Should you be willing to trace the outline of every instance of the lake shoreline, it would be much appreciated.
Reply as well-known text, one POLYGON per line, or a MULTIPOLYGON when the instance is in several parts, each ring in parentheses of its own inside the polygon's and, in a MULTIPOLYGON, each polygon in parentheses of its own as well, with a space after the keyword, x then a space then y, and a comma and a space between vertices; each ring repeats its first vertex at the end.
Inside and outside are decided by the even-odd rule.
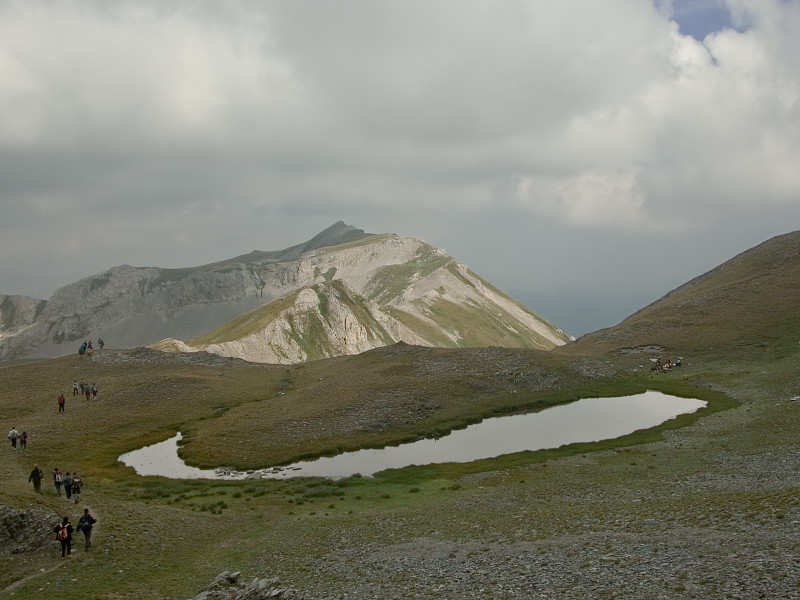
POLYGON ((368 477, 385 470, 448 463, 464 463, 517 453, 551 449, 571 444, 583 444, 616 439, 641 429, 649 429, 681 415, 691 414, 707 406, 707 401, 670 396, 654 390, 649 390, 641 394, 603 398, 587 398, 533 413, 495 417, 435 439, 426 439, 407 444, 376 449, 367 449, 295 463, 285 466, 240 471, 230 467, 203 469, 187 465, 178 455, 181 432, 164 441, 121 455, 118 460, 136 470, 139 475, 161 476, 179 479, 210 479, 239 480, 251 478, 285 479, 291 477, 322 477, 338 479, 359 475, 368 477))

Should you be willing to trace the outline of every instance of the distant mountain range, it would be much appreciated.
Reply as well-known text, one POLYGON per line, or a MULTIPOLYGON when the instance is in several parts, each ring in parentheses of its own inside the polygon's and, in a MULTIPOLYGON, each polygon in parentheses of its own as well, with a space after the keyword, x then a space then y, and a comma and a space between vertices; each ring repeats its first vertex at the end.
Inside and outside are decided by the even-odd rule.
POLYGON ((549 350, 569 341, 565 334, 440 250, 420 240, 389 234, 370 234, 340 221, 304 243, 279 251, 260 251, 198 267, 170 269, 121 265, 58 289, 48 301, 18 296, 0 296, 0 360, 28 357, 53 357, 75 352, 83 340, 102 337, 110 347, 134 347, 148 345, 170 351, 202 350, 259 362, 290 363, 360 352, 401 341, 422 346, 453 347, 495 346, 549 350))

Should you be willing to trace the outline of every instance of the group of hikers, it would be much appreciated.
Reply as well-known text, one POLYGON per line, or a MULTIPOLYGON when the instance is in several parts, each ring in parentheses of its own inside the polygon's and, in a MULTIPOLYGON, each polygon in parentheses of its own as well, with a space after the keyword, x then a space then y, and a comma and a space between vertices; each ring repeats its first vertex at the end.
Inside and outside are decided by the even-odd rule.
MULTIPOLYGON (((76 473, 67 472, 63 474, 56 467, 52 475, 57 496, 62 496, 62 486, 68 501, 73 499, 75 504, 79 504, 83 485, 82 478, 76 473)), ((60 524, 54 527, 56 538, 61 544, 62 558, 71 553, 73 527, 69 521, 69 517, 65 516, 60 524)), ((97 521, 89 512, 87 507, 77 523, 77 529, 85 535, 85 550, 90 549, 92 527, 97 521)), ((33 485, 36 492, 41 494, 41 484, 43 477, 43 471, 35 464, 28 480, 33 485)))
MULTIPOLYGON (((56 467, 52 475, 57 496, 62 496, 62 486, 67 500, 73 499, 76 504, 80 502, 80 497, 83 484, 82 478, 76 473, 67 472, 63 474, 56 467)), ((34 488, 37 493, 41 493, 41 483, 43 479, 43 472, 39 466, 35 464, 28 478, 28 482, 33 484, 34 488)))
MULTIPOLYGON (((94 349, 91 340, 83 342, 78 351, 78 355, 82 356, 85 354, 89 356, 92 356, 94 349)), ((98 338, 97 344, 101 351, 104 347, 104 342, 102 338, 98 338)))
MULTIPOLYGON (((52 475, 56 496, 62 496, 62 488, 67 501, 73 500, 76 505, 80 503, 83 481, 80 475, 75 472, 62 473, 59 469, 55 468, 52 475)), ((74 529, 66 515, 59 524, 55 525, 54 530, 57 539, 61 544, 62 558, 71 553, 72 545, 72 536, 74 529)), ((77 530, 82 532, 85 537, 85 551, 91 546, 91 537, 92 527, 97 521, 86 508, 77 525, 77 530)), ((26 450, 28 435, 26 431, 20 433, 14 425, 7 436, 11 443, 12 450, 26 450)), ((96 384, 88 384, 83 381, 74 380, 73 389, 73 395, 85 394, 87 401, 92 397, 96 399, 98 391, 96 384)), ((27 481, 32 484, 36 493, 42 493, 42 482, 45 475, 39 465, 35 463, 27 481)), ((65 412, 65 398, 63 392, 57 398, 59 413, 65 412)), ((102 339, 99 343, 102 348, 102 339)))
POLYGON ((674 368, 682 366, 682 358, 678 357, 674 362, 668 358, 662 365, 660 359, 655 359, 655 363, 651 370, 656 371, 664 372, 665 371, 670 371, 674 368))
MULTIPOLYGON (((92 383, 90 384, 83 381, 74 380, 72 386, 73 392, 73 396, 85 395, 86 400, 97 399, 98 391, 97 383, 92 383)), ((59 405, 62 406, 63 392, 59 398, 59 405)))
POLYGON ((79 503, 81 491, 83 486, 82 478, 76 473, 70 474, 70 471, 63 474, 55 467, 53 474, 53 479, 57 495, 61 496, 62 486, 67 500, 74 498, 75 504, 79 503))
POLYGON ((7 436, 11 443, 12 450, 17 450, 17 444, 19 443, 19 450, 25 450, 27 446, 28 435, 26 431, 20 432, 13 425, 12 428, 9 432, 7 436))
MULTIPOLYGON (((61 544, 61 554, 62 558, 71 553, 72 545, 72 536, 74 529, 70 522, 69 517, 65 516, 60 524, 57 524, 54 528, 56 538, 61 544)), ((84 549, 89 550, 91 543, 92 526, 98 521, 90 513, 88 508, 85 508, 83 514, 80 518, 77 525, 77 529, 83 533, 85 537, 84 549)))

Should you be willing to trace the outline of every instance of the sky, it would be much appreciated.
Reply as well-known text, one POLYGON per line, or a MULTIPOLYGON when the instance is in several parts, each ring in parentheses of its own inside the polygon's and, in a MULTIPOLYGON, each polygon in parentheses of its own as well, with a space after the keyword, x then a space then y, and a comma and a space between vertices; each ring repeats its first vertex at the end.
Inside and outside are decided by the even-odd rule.
POLYGON ((61 286, 121 264, 166 267, 198 266, 256 250, 278 250, 304 241, 339 220, 373 233, 390 232, 422 239, 444 250, 573 336, 612 325, 681 284, 773 236, 800 228, 800 0, 505 0, 340 0, 336 2, 171 0, 97 1, 0 0, 0 292, 46 299, 61 286))

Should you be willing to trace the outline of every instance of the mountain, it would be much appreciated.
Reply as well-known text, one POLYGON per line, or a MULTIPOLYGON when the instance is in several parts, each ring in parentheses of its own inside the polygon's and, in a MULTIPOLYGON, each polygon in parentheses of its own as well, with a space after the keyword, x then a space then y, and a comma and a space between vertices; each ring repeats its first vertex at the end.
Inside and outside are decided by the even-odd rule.
POLYGON ((662 348, 675 354, 691 352, 698 356, 739 356, 744 359, 760 359, 781 358, 800 351, 800 249, 800 231, 775 237, 741 254, 670 292, 666 296, 635 313, 616 326, 585 335, 564 352, 586 354, 629 353, 651 348, 662 348))
POLYGON ((50 300, 25 311, 25 318, 7 319, 3 308, 0 360, 22 357, 53 357, 74 352, 83 340, 101 336, 110 347, 136 347, 161 341, 159 348, 186 350, 199 348, 260 361, 292 362, 361 351, 399 341, 423 345, 455 347, 493 345, 550 349, 568 341, 563 333, 471 272, 443 251, 419 240, 390 234, 370 234, 340 221, 304 243, 279 251, 259 251, 199 267, 171 269, 122 265, 58 289, 50 300))
POLYGON ((0 331, 11 330, 25 326, 33 322, 46 304, 46 301, 41 300, 30 297, 17 295, 4 295, 0 294, 0 331))

